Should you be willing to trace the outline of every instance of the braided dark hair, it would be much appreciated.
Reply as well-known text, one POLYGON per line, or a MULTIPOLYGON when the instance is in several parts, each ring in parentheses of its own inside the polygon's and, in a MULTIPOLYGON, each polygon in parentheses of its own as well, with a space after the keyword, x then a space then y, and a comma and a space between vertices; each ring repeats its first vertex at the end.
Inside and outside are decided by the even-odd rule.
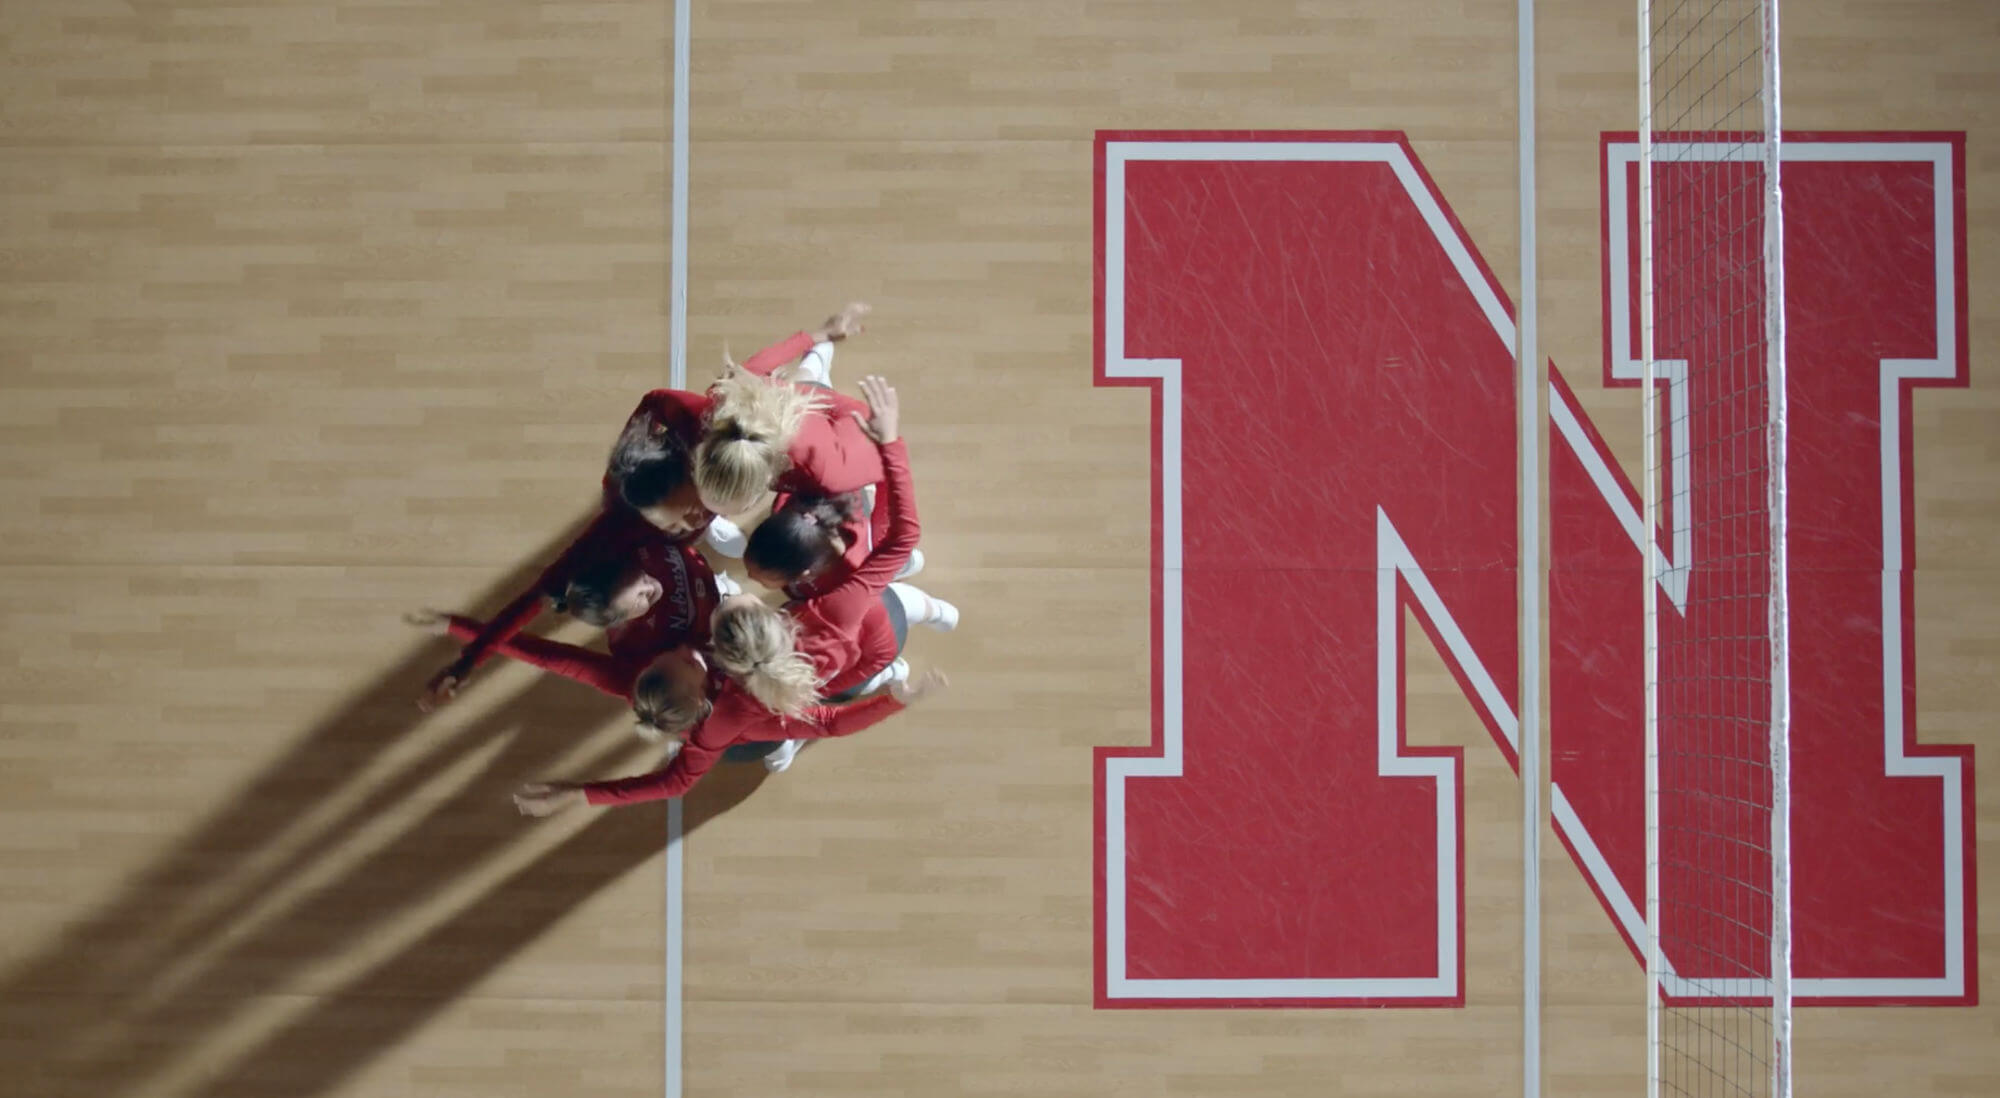
POLYGON ((756 527, 745 546, 744 559, 747 564, 794 582, 828 565, 846 550, 840 527, 862 511, 858 492, 828 497, 794 497, 756 527))

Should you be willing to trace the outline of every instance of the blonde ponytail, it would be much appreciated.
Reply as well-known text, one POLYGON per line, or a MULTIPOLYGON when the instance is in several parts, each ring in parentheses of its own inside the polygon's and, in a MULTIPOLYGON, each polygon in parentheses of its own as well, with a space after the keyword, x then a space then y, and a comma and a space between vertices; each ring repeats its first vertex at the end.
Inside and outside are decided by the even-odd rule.
POLYGON ((722 378, 708 390, 714 402, 704 434, 694 451, 694 480, 704 502, 720 514, 733 514, 748 510, 787 466, 787 449, 805 419, 827 406, 823 397, 808 393, 791 384, 750 374, 729 363, 722 378))
POLYGON ((798 718, 817 698, 821 684, 811 659, 797 649, 799 626, 788 616, 751 599, 723 608, 713 619, 711 653, 716 663, 766 708, 784 717, 798 718))

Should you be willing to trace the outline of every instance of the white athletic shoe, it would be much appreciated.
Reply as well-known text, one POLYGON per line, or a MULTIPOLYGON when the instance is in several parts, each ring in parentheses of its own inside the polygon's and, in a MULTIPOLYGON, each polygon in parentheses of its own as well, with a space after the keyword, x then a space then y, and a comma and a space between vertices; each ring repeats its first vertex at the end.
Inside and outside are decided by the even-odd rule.
POLYGON ((834 345, 830 342, 818 342, 810 348, 793 369, 790 380, 797 382, 813 383, 830 386, 830 374, 834 353, 834 345))
POLYGON ((733 576, 725 572, 718 571, 713 573, 719 597, 725 598, 741 594, 743 589, 733 576))
POLYGON ((939 631, 948 632, 955 630, 959 623, 960 615, 957 606, 933 596, 929 596, 930 602, 935 606, 938 617, 923 623, 939 631))
POLYGON ((781 742, 775 750, 763 757, 763 764, 768 772, 777 773, 787 770, 794 760, 804 741, 800 740, 787 740, 781 742))
POLYGON ((868 695, 886 688, 896 682, 907 681, 910 669, 905 659, 897 658, 892 663, 876 673, 858 687, 855 692, 858 695, 868 695))
POLYGON ((706 537, 710 545, 719 553, 727 557, 740 559, 744 554, 747 544, 747 536, 737 524, 721 516, 715 516, 707 529, 706 537))
POLYGON ((894 578, 900 580, 916 575, 924 569, 925 559, 921 549, 913 549, 906 563, 894 578))

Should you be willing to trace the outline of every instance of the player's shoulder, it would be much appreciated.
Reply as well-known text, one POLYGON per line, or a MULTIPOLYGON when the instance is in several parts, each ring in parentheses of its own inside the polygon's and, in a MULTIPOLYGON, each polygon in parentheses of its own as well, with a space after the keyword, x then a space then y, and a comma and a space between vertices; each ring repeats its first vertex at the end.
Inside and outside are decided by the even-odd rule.
POLYGON ((657 422, 669 424, 691 419, 698 419, 707 413, 712 400, 708 395, 681 389, 663 388, 650 391, 642 399, 633 416, 649 415, 657 422))

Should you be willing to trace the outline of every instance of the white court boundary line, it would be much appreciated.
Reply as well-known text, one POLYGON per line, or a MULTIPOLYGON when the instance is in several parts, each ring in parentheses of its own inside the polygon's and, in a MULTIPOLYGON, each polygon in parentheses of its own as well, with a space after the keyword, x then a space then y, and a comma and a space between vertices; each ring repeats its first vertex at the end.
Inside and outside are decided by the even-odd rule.
MULTIPOLYGON (((674 0, 670 222, 669 347, 669 385, 674 388, 686 387, 686 343, 689 159, 690 0, 674 0)), ((685 869, 683 800, 677 797, 668 801, 667 838, 664 862, 663 1086, 665 1098, 681 1098, 683 1087, 684 882, 685 869)))
MULTIPOLYGON (((1884 774, 1891 777, 1936 777, 1943 783, 1944 973, 1934 978, 1793 978, 1794 998, 1951 998, 1965 995, 1962 767, 1956 756, 1909 757, 1904 751, 1903 666, 1901 424, 1902 380, 1952 378, 1956 372, 1956 260, 1953 146, 1943 142, 1857 142, 1792 137, 1780 144, 1784 162, 1930 163, 1933 173, 1936 357, 1927 359, 1883 359, 1880 391, 1882 513, 1881 517, 1883 634, 1884 774)), ((1636 142, 1616 142, 1605 145, 1607 242, 1612 275, 1607 305, 1613 377, 1639 379, 1643 365, 1631 345, 1627 168, 1637 162, 1636 142)), ((1612 471, 1584 433, 1577 413, 1552 389, 1549 418, 1641 553, 1653 542, 1612 471)), ((1558 788, 1551 799, 1554 819, 1630 941, 1647 941, 1647 923, 1558 788)), ((1681 161, 1761 161, 1764 148, 1712 142, 1655 142, 1681 161)), ((1656 577, 1677 608, 1684 610, 1686 557, 1679 548, 1686 526, 1676 507, 1675 558, 1655 548, 1656 577)), ((1680 979, 1663 957, 1663 988, 1676 999, 1713 997, 1699 981, 1680 979)), ((1732 981, 1735 996, 1769 997, 1770 980, 1732 981)), ((1685 439, 1677 432, 1672 441, 1676 466, 1686 458, 1685 439)), ((1670 374, 1670 390, 1685 383, 1684 375, 1670 374)))
POLYGON ((1182 679, 1182 392, 1178 359, 1131 359, 1125 355, 1125 168, 1131 162, 1336 162, 1386 165, 1415 205, 1510 355, 1515 351, 1515 323, 1402 145, 1390 142, 1286 141, 1108 141, 1104 147, 1104 376, 1159 379, 1161 396, 1162 756, 1115 756, 1105 760, 1105 994, 1108 999, 1440 999, 1460 995, 1457 779, 1450 757, 1399 755, 1400 706, 1397 581, 1403 582, 1472 687, 1470 701, 1484 710, 1520 757, 1517 718, 1381 506, 1377 508, 1377 771, 1384 776, 1428 778, 1436 783, 1437 973, 1434 977, 1317 979, 1137 979, 1127 976, 1125 805, 1126 778, 1178 777, 1183 773, 1182 679))
POLYGON ((1542 950, 1541 881, 1543 709, 1542 691, 1543 657, 1541 530, 1542 519, 1540 446, 1546 434, 1540 419, 1541 360, 1538 337, 1538 213, 1535 75, 1535 0, 1517 0, 1517 98, 1520 252, 1517 358, 1517 397, 1519 477, 1519 695, 1520 735, 1516 755, 1522 794, 1523 893, 1522 988, 1522 1098, 1540 1098, 1542 1067, 1542 950))

